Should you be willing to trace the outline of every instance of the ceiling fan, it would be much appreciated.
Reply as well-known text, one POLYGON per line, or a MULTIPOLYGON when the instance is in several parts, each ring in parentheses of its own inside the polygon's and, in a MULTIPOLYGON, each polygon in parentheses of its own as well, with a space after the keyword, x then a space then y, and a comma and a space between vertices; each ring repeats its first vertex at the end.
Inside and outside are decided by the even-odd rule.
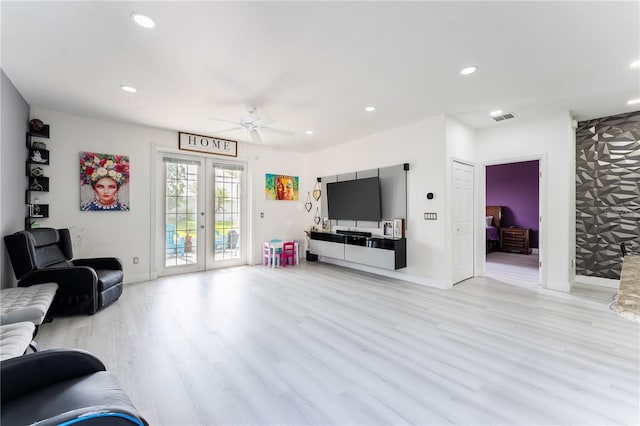
POLYGON ((248 116, 243 117, 237 122, 221 119, 209 117, 211 120, 233 124, 233 127, 215 131, 215 133, 220 133, 244 129, 247 130, 252 142, 261 142, 262 138, 259 132, 260 131, 288 136, 293 136, 296 134, 290 131, 267 127, 267 124, 273 123, 275 121, 261 118, 257 114, 257 108, 252 105, 248 105, 247 108, 248 116))

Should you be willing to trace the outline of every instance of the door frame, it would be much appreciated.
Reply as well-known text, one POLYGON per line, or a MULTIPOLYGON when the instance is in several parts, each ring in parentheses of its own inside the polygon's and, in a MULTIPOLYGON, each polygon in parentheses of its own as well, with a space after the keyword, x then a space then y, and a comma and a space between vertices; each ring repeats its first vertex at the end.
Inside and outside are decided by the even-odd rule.
MULTIPOLYGON (((510 157, 483 162, 477 171, 479 180, 478 203, 481 207, 482 212, 486 212, 486 167, 491 166, 538 160, 539 164, 539 177, 538 181, 539 189, 539 198, 538 202, 539 208, 538 255, 539 259, 538 274, 539 284, 540 288, 547 288, 547 250, 546 218, 548 218, 547 193, 548 182, 547 181, 547 158, 546 154, 528 156, 510 157)), ((478 226, 476 250, 476 265, 480 276, 486 276, 486 237, 484 229, 484 223, 482 227, 478 226)), ((478 220, 484 222, 484 213, 478 220)))

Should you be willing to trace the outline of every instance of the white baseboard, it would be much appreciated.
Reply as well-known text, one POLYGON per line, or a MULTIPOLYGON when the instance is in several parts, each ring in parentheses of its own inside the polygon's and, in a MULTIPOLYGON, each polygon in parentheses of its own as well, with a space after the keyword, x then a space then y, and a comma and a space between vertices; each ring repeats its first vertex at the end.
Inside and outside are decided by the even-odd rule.
POLYGON ((571 287, 569 282, 563 282, 557 281, 547 280, 546 289, 565 293, 570 293, 570 289, 571 287))
POLYGON ((319 260, 323 262, 371 273, 401 280, 434 288, 445 289, 450 289, 452 286, 442 281, 438 281, 401 272, 372 267, 371 266, 354 263, 328 257, 320 257, 319 260))
POLYGON ((609 288, 613 288, 615 289, 619 288, 619 280, 603 278, 599 277, 592 277, 588 276, 576 275, 575 281, 579 283, 598 286, 609 288))
POLYGON ((140 274, 125 274, 124 280, 124 284, 127 284, 141 282, 150 281, 151 279, 150 275, 147 273, 144 273, 140 274))

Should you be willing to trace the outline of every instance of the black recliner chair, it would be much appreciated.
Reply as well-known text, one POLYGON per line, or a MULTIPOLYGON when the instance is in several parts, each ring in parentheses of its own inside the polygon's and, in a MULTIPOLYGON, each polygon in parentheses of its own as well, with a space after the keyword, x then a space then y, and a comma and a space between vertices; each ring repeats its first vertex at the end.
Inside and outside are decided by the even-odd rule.
POLYGON ((71 260, 73 256, 70 234, 68 229, 35 228, 4 236, 5 242, 15 275, 18 280, 18 286, 22 287, 49 282, 57 283, 59 288, 51 308, 51 314, 84 312, 90 314, 118 299, 123 292, 123 269, 122 262, 114 257, 82 259, 71 260))
POLYGON ((58 425, 62 424, 148 426, 147 421, 139 414, 113 374, 107 371, 103 363, 92 354, 79 350, 52 349, 5 360, 0 363, 1 387, 1 413, 0 422, 4 425, 58 425))

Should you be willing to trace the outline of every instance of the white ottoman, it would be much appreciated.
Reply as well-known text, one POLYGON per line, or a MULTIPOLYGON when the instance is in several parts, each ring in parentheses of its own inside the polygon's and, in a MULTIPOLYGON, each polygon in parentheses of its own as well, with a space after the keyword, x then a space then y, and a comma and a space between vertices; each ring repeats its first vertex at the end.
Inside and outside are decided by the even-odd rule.
POLYGON ((0 325, 8 324, 26 321, 32 322, 36 326, 42 323, 51 304, 58 288, 57 283, 46 283, 23 287, 0 289, 0 325))
POLYGON ((20 322, 11 324, 0 325, 0 361, 11 358, 23 355, 29 347, 33 338, 35 330, 35 326, 33 322, 20 322))

